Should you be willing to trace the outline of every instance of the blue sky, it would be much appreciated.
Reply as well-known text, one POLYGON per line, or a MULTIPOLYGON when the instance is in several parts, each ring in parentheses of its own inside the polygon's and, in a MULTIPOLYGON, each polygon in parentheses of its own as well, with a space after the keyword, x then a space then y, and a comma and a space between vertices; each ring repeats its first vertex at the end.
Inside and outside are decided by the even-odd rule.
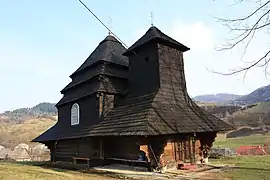
MULTIPOLYGON (((102 39, 106 37, 109 32, 76 0, 48 0, 44 1, 30 0, 19 1, 11 0, 0 0, 0 79, 1 83, 0 90, 0 112, 21 107, 30 107, 40 102, 57 102, 62 96, 59 91, 70 82, 69 75, 80 66, 102 39)), ((229 6, 232 1, 215 1, 211 0, 201 1, 192 0, 188 1, 170 0, 163 1, 159 0, 138 0, 134 1, 128 0, 120 0, 116 1, 102 0, 97 1, 83 0, 106 24, 112 17, 112 29, 127 45, 131 45, 138 38, 150 27, 150 12, 153 12, 154 20, 154 25, 165 33, 192 49, 184 54, 188 93, 192 96, 201 94, 224 93, 246 94, 263 85, 268 85, 269 81, 264 75, 263 70, 258 68, 250 71, 243 82, 243 75, 223 76, 211 73, 207 69, 223 72, 244 65, 244 61, 240 61, 241 53, 239 49, 226 52, 216 52, 215 47, 223 44, 229 36, 227 29, 215 20, 211 15, 222 17, 232 17, 236 15, 243 15, 253 9, 248 3, 240 6, 229 6)), ((256 37, 254 44, 246 55, 247 61, 263 53, 266 46, 266 40, 265 36, 256 37)))

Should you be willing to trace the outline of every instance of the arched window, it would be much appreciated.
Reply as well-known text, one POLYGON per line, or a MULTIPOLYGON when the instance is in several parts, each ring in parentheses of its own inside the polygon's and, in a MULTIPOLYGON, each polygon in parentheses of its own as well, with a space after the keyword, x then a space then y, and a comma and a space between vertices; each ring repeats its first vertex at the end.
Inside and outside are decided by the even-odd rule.
POLYGON ((79 124, 79 116, 80 118, 79 113, 79 107, 78 103, 76 103, 72 105, 71 112, 71 125, 75 125, 79 124))

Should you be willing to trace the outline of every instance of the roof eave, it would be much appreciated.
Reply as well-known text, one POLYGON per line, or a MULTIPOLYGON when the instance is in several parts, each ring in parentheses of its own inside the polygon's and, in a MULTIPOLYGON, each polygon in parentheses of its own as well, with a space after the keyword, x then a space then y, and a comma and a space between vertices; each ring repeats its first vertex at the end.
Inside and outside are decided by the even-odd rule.
POLYGON ((128 49, 126 49, 128 50, 121 55, 126 56, 136 55, 137 50, 149 43, 152 42, 154 42, 164 44, 173 48, 180 50, 181 52, 185 52, 189 50, 190 50, 190 48, 180 43, 178 44, 167 41, 161 38, 157 38, 159 37, 152 39, 151 40, 137 46, 131 47, 128 49))

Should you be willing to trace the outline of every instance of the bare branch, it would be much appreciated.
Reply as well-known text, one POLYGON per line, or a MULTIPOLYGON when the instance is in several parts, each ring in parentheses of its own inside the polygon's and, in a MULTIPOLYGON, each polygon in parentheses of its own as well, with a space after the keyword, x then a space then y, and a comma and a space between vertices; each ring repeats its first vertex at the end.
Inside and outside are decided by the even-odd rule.
POLYGON ((239 4, 243 2, 245 0, 241 0, 234 2, 235 3, 228 5, 230 6, 234 6, 239 4))
POLYGON ((254 11, 247 16, 242 18, 234 19, 225 19, 216 17, 216 19, 222 21, 226 22, 230 22, 243 21, 248 19, 254 15, 258 12, 264 7, 268 4, 270 3, 270 1, 268 1, 262 5, 254 11))
MULTIPOLYGON (((243 29, 239 28, 230 28, 231 31, 249 31, 250 30, 251 31, 258 30, 270 25, 270 21, 269 23, 266 23, 262 25, 256 27, 252 29, 253 28, 241 28, 243 29)), ((267 18, 268 20, 266 21, 269 21, 269 14, 267 15, 268 17, 267 18)))
MULTIPOLYGON (((215 71, 212 71, 212 73, 214 73, 224 75, 232 75, 245 71, 245 75, 246 74, 248 70, 254 67, 264 60, 270 53, 270 52, 269 50, 266 54, 254 63, 246 67, 242 68, 241 68, 238 70, 236 70, 230 73, 223 73, 215 71)), ((266 59, 265 65, 269 63, 270 61, 270 57, 267 61, 266 59)))
MULTIPOLYGON (((221 50, 228 50, 228 49, 231 49, 234 48, 235 46, 238 45, 240 42, 244 41, 252 32, 253 31, 255 33, 256 30, 255 29, 258 25, 259 22, 262 20, 263 17, 265 17, 268 13, 270 13, 270 9, 264 13, 256 22, 252 27, 251 29, 253 29, 253 30, 249 30, 244 33, 244 34, 241 34, 241 36, 244 35, 243 37, 233 44, 227 47, 223 48, 221 50), (246 34, 245 36, 244 34, 246 34)), ((254 36, 254 35, 253 36, 254 36)))

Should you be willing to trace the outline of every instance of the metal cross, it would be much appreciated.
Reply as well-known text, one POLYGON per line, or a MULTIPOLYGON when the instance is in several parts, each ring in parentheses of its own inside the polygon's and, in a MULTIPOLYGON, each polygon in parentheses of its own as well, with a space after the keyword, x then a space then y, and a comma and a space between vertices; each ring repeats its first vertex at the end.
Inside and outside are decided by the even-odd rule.
POLYGON ((153 26, 153 21, 154 17, 153 16, 153 12, 150 13, 151 26, 153 26))
POLYGON ((107 33, 111 34, 112 26, 112 19, 109 15, 108 24, 109 32, 107 33))

